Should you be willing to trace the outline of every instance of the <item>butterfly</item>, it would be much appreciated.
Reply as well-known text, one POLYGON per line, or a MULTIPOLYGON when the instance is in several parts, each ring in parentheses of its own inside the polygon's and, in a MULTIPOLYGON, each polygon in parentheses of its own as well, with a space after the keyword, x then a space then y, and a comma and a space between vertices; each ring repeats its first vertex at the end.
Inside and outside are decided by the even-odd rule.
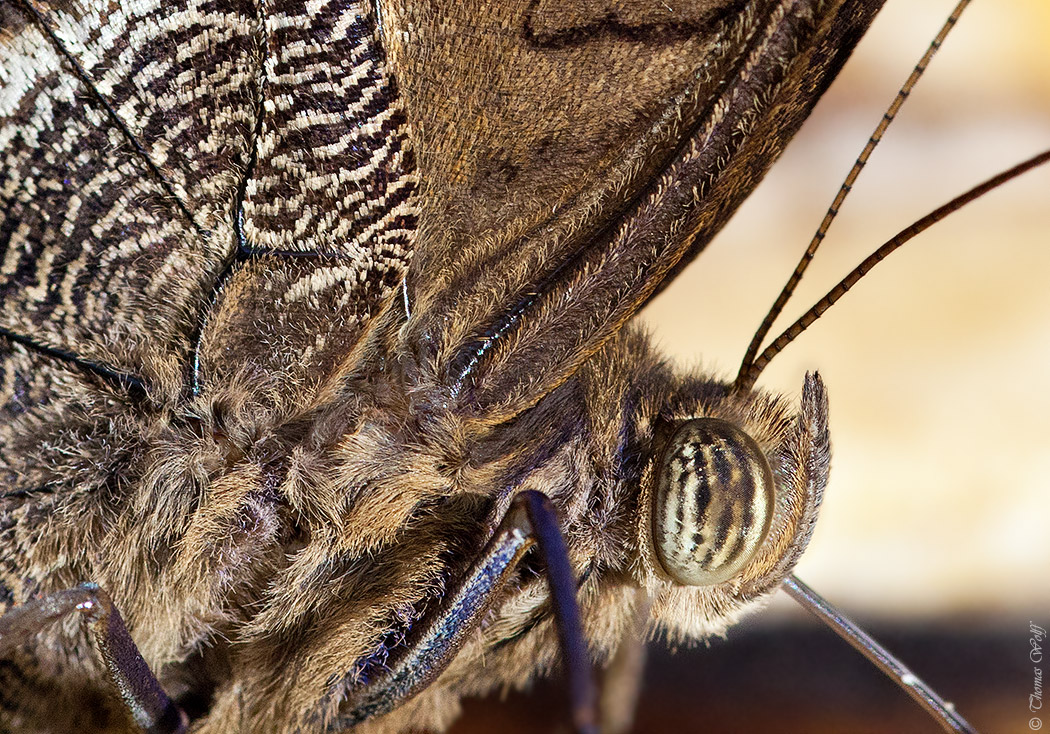
POLYGON ((775 589, 804 547, 826 472, 826 416, 820 379, 808 377, 800 405, 671 372, 625 322, 730 214, 804 117, 879 3, 837 3, 815 17, 803 3, 705 3, 668 13, 644 5, 567 7, 535 2, 515 6, 132 4, 124 8, 5 6, 4 39, 17 52, 4 80, 8 216, 4 333, 7 343, 2 560, 9 629, 53 609, 67 624, 28 636, 5 668, 11 720, 21 724, 68 709, 74 717, 122 715, 105 679, 113 676, 138 721, 162 729, 192 718, 195 730, 444 727, 464 695, 525 681, 558 659, 552 605, 529 536, 552 524, 564 537, 593 656, 609 656, 645 594, 666 634, 682 640, 721 630, 742 609, 775 589), (694 502, 737 470, 750 479, 717 518, 694 502), (128 652, 125 620, 142 658, 128 652), (90 608, 86 626, 72 612, 90 608))

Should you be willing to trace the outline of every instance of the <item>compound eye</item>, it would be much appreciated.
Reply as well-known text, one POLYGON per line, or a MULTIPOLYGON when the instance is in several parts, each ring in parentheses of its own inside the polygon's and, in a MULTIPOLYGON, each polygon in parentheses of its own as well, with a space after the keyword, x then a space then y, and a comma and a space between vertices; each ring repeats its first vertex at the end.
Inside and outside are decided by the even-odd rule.
POLYGON ((757 443, 745 433, 726 421, 710 418, 688 420, 678 428, 669 440, 657 467, 652 516, 654 543, 661 565, 678 584, 693 586, 716 584, 733 577, 752 559, 768 532, 775 503, 775 486, 769 464, 757 443))

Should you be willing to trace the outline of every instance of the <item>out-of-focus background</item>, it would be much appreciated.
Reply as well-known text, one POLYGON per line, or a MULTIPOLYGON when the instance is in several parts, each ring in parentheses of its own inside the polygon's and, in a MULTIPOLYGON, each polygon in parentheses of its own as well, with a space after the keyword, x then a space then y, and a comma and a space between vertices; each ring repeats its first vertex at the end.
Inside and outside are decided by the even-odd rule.
MULTIPOLYGON (((831 483, 812 545, 797 569, 801 578, 880 633, 985 732, 1030 732, 1029 696, 1034 687, 1029 624, 1050 628, 1050 170, 1042 169, 1008 185, 935 227, 886 261, 771 365, 759 382, 764 388, 798 394, 805 370, 818 368, 829 387, 834 455, 831 483)), ((868 253, 903 227, 975 184, 1050 145, 1050 3, 1045 0, 978 0, 969 9, 868 166, 780 325, 786 326, 868 253)), ((711 247, 641 316, 676 363, 732 376, 750 338, 888 102, 949 12, 954 0, 890 0, 854 57, 772 173, 711 247)), ((676 655, 653 651, 637 731, 712 732, 934 732, 938 728, 831 636, 809 625, 791 602, 783 598, 765 615, 730 633, 728 640, 676 655)), ((565 725, 558 702, 546 705, 516 694, 503 703, 495 699, 468 704, 468 717, 456 731, 548 731, 565 725)), ((557 682, 533 693, 561 700, 557 682)), ((1050 729, 1050 699, 1039 718, 1050 729)))

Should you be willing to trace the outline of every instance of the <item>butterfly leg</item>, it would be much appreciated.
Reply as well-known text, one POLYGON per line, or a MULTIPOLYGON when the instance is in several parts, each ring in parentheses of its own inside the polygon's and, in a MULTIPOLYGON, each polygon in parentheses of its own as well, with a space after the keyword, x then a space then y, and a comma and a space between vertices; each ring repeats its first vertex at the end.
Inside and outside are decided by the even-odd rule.
POLYGON ((536 490, 519 493, 488 544, 458 586, 448 594, 435 612, 424 619, 406 653, 390 664, 387 674, 352 693, 345 709, 348 713, 338 718, 338 726, 351 726, 366 719, 386 713, 427 686, 447 667, 470 634, 475 630, 527 551, 536 545, 546 561, 554 612, 564 664, 569 682, 574 724, 579 734, 597 733, 596 689, 576 600, 576 582, 553 507, 546 496, 536 490))
POLYGON ((34 600, 10 610, 0 618, 0 655, 29 640, 51 623, 72 614, 82 615, 93 635, 107 669, 109 678, 136 724, 149 734, 182 734, 187 728, 187 717, 167 696, 135 645, 119 613, 106 592, 95 584, 88 583, 34 600))
POLYGON ((644 591, 639 591, 631 628, 620 642, 615 654, 604 674, 599 708, 601 716, 603 734, 626 734, 632 730, 644 675, 647 655, 646 634, 652 601, 644 591))

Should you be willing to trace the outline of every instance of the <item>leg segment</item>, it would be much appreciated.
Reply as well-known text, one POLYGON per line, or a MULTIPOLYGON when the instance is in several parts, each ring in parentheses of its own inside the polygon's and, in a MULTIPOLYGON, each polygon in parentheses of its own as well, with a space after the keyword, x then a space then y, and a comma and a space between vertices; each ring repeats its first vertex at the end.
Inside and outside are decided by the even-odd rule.
POLYGON ((50 623, 74 613, 81 614, 89 626, 106 666, 109 678, 136 724, 149 734, 181 734, 187 730, 186 716, 167 696, 139 652, 128 632, 119 613, 106 592, 96 585, 88 583, 34 600, 13 609, 0 618, 0 655, 30 640, 50 623))
POLYGON ((597 689, 576 599, 576 579, 570 563, 567 550, 550 500, 542 493, 531 491, 521 495, 540 550, 546 563, 554 612, 566 675, 568 679, 574 726, 579 734, 598 734, 597 708, 597 689))
POLYGON ((604 673, 600 701, 600 711, 603 734, 627 734, 632 730, 644 675, 647 654, 646 635, 651 605, 651 600, 644 591, 639 591, 635 609, 632 627, 621 641, 613 658, 604 673))
POLYGON ((878 668, 930 714, 945 732, 956 734, 977 734, 976 730, 955 710, 953 705, 945 701, 896 657, 794 575, 790 575, 784 580, 782 588, 808 611, 813 614, 878 668))
POLYGON ((345 705, 346 712, 332 724, 336 730, 388 712, 429 685, 448 666, 468 636, 474 631, 525 554, 532 546, 538 544, 547 563, 554 612, 570 687, 574 722, 579 734, 596 734, 596 691, 576 600, 576 582, 551 502, 540 492, 526 491, 518 495, 487 546, 459 584, 433 613, 424 618, 405 654, 390 664, 387 674, 355 691, 345 705))

